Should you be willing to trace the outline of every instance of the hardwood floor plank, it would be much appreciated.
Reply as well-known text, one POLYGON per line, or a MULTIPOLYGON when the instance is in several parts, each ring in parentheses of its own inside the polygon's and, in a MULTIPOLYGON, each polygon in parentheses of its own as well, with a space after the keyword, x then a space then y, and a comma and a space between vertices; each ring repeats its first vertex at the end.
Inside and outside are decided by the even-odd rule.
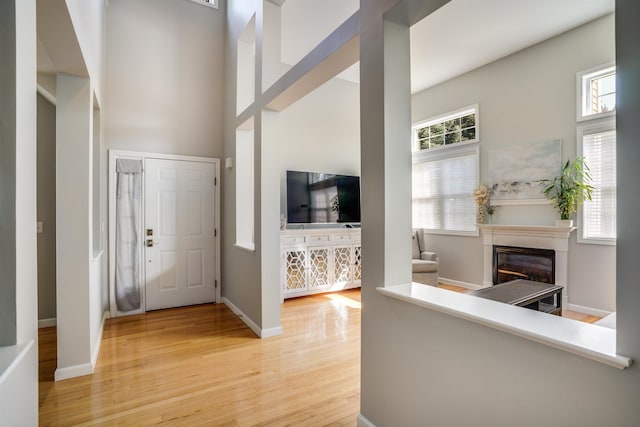
POLYGON ((261 425, 355 425, 359 409, 360 309, 360 290, 348 290, 338 296, 322 295, 287 300, 282 309, 283 336, 261 340, 223 305, 206 305, 158 311, 125 318, 110 319, 106 322, 95 374, 54 383, 55 357, 55 328, 41 329, 40 334, 40 424, 45 426, 70 425, 261 425))

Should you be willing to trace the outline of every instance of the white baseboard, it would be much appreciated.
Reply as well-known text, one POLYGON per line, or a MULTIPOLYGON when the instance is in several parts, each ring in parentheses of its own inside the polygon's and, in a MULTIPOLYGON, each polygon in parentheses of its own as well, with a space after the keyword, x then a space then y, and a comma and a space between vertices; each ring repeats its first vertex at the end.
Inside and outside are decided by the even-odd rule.
POLYGON ((282 330, 281 326, 272 328, 262 329, 251 319, 247 316, 236 306, 229 300, 224 296, 221 301, 235 314, 260 338, 268 338, 273 336, 282 335, 282 330))
POLYGON ((54 374, 54 380, 57 381, 93 374, 97 361, 99 355, 104 327, 106 319, 110 317, 110 313, 106 310, 103 314, 103 318, 100 327, 91 359, 90 363, 83 364, 57 369, 54 374))
POLYGON ((278 327, 263 329, 262 330, 261 334, 261 338, 268 338, 270 337, 282 335, 282 327, 278 326, 278 327))
POLYGON ((442 277, 438 278, 439 283, 440 283, 457 286, 466 288, 472 290, 476 290, 483 289, 486 287, 484 286, 455 280, 442 277))
POLYGON ((76 365, 63 368, 59 368, 55 370, 54 379, 55 381, 59 381, 63 380, 92 374, 93 372, 93 367, 91 363, 85 363, 87 364, 76 365))
POLYGON ((612 313, 611 312, 590 307, 573 304, 570 303, 565 306, 570 310, 586 314, 600 317, 604 317, 612 313))
POLYGON ((56 326, 56 318, 50 318, 48 319, 39 319, 38 322, 38 328, 43 328, 56 326))
POLYGON ((97 340, 91 360, 92 372, 96 369, 95 368, 99 354, 101 343, 105 322, 110 316, 109 311, 104 311, 102 320, 98 334, 97 340))
POLYGON ((357 417, 357 427, 375 427, 375 425, 367 419, 361 414, 360 413, 357 417))

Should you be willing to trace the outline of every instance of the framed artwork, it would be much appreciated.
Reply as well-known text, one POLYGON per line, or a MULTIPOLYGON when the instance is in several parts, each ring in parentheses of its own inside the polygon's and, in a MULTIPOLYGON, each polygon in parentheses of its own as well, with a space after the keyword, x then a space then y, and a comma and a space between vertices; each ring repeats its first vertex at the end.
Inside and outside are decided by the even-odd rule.
POLYGON ((491 203, 497 205, 520 204, 545 204, 549 202, 542 192, 545 180, 549 180, 558 175, 561 169, 561 156, 562 140, 555 140, 521 144, 488 151, 489 184, 492 190, 491 203))

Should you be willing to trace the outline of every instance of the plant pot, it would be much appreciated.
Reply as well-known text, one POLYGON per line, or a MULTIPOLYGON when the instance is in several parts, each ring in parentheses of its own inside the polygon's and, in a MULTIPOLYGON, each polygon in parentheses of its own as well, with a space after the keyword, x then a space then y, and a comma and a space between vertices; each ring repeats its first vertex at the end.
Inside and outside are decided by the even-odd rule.
POLYGON ((564 220, 560 219, 559 221, 558 218, 555 222, 556 227, 573 227, 573 220, 564 220))

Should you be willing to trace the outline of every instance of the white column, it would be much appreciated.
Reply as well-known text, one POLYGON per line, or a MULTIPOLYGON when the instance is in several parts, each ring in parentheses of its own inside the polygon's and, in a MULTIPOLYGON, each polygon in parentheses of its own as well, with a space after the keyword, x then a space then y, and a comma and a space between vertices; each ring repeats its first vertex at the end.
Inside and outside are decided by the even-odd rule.
POLYGON ((92 252, 91 243, 91 188, 92 184, 91 167, 91 153, 93 106, 92 93, 89 79, 62 74, 57 76, 56 143, 56 214, 57 240, 56 244, 57 260, 57 369, 55 375, 56 380, 92 373, 91 356, 90 315, 90 260, 92 252))

